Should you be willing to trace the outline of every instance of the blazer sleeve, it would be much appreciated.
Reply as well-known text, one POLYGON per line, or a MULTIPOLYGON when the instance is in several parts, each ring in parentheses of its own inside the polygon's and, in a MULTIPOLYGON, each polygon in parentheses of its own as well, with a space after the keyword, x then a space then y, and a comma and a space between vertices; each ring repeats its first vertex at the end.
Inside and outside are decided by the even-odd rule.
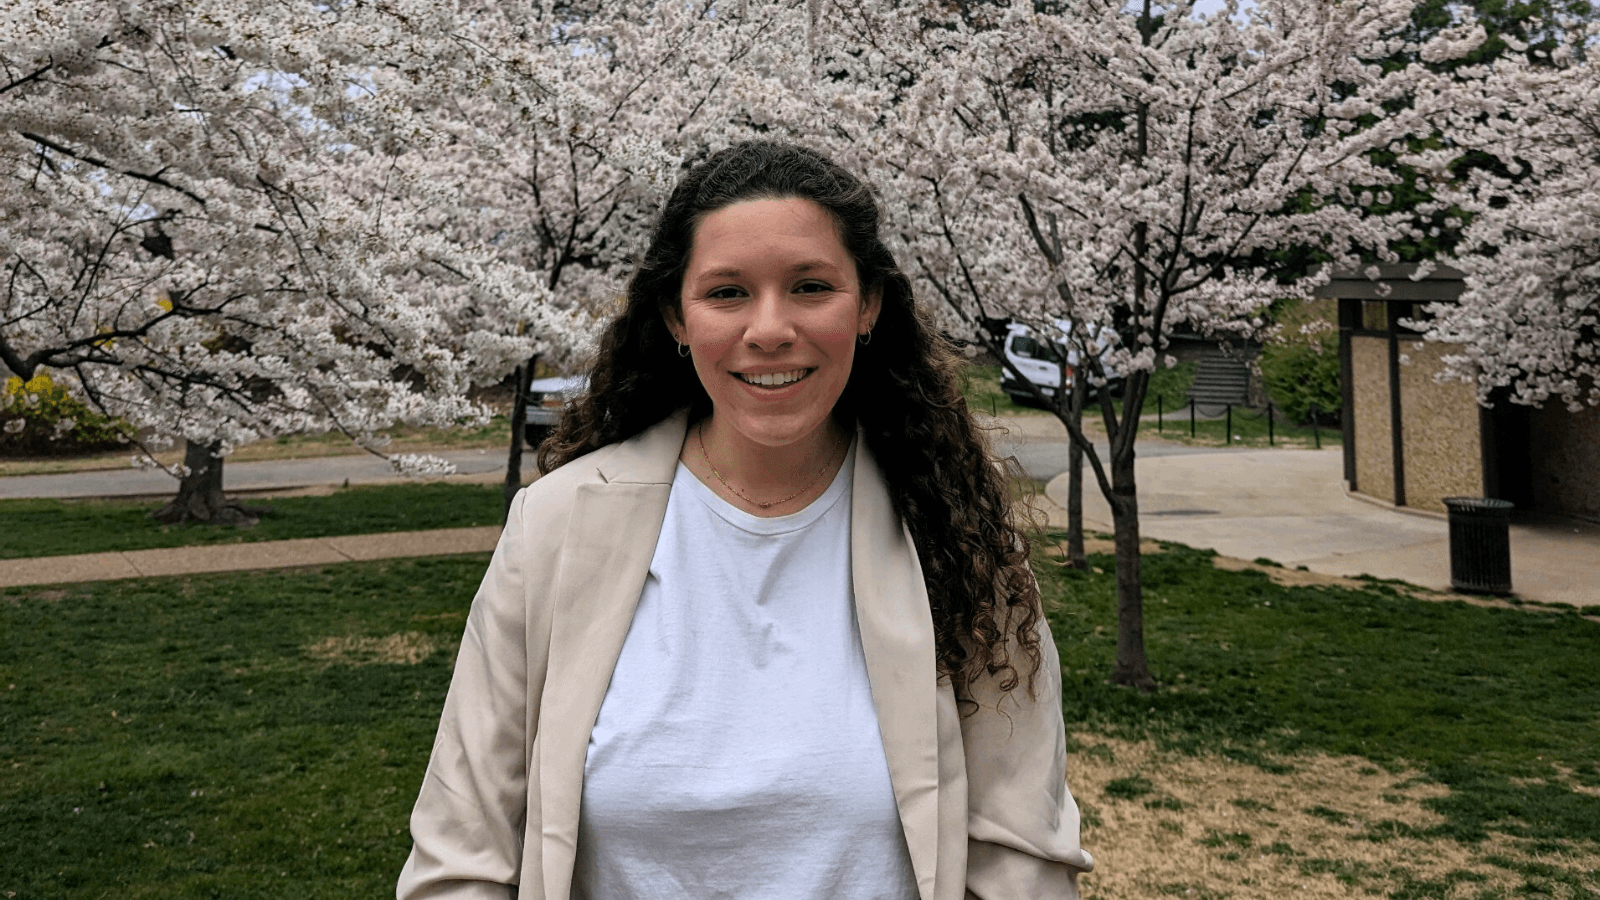
POLYGON ((528 722, 527 680, 525 504, 526 490, 516 496, 492 559, 471 606, 431 756, 410 822, 414 846, 397 882, 397 900, 481 900, 514 898, 520 870, 527 798, 528 722))
POLYGON ((1080 845, 1078 808, 1067 784, 1066 749, 1059 656, 1043 615, 1037 623, 1041 661, 1035 684, 1036 700, 1029 700, 1025 677, 1014 690, 1001 695, 993 678, 982 678, 970 690, 980 709, 961 720, 968 782, 968 845, 966 900, 1079 900, 1078 873, 1092 871, 1094 860, 1080 845))

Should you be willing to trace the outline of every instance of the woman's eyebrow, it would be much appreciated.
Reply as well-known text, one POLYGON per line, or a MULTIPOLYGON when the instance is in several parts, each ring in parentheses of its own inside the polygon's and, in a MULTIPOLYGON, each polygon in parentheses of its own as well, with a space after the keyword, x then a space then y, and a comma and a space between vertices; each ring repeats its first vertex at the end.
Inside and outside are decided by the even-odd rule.
MULTIPOLYGON (((823 259, 814 259, 799 262, 790 267, 789 271, 794 274, 800 274, 821 269, 834 269, 838 267, 833 263, 823 259)), ((699 273, 696 279, 723 278, 738 278, 744 274, 740 269, 729 267, 699 273)))

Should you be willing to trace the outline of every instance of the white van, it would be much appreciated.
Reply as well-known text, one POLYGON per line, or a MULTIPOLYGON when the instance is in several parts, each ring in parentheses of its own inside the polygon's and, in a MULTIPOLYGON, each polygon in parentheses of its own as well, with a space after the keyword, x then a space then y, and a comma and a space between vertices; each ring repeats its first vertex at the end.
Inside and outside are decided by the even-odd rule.
MULTIPOLYGON (((1003 349, 1008 360, 1048 398, 1053 398, 1059 385, 1071 390, 1079 360, 1079 351, 1067 347, 1064 340, 1071 330, 1070 321, 1058 320, 1056 324, 1058 331, 1057 340, 1043 340, 1028 326, 1012 322, 1008 327, 1003 349), (1064 360, 1067 367, 1066 380, 1062 380, 1061 366, 1064 360)), ((1018 381, 1008 366, 1001 366, 1001 387, 1016 404, 1036 406, 1038 401, 1027 385, 1018 381)), ((1105 347, 1101 357, 1101 364, 1107 375, 1112 396, 1120 396, 1123 378, 1107 365, 1111 349, 1097 340, 1097 345, 1105 347)), ((1091 382, 1087 397, 1093 399, 1097 394, 1097 386, 1091 382)))
POLYGON ((567 406, 585 392, 588 386, 588 375, 542 377, 530 381, 528 387, 524 433, 527 444, 536 447, 556 429, 567 406))

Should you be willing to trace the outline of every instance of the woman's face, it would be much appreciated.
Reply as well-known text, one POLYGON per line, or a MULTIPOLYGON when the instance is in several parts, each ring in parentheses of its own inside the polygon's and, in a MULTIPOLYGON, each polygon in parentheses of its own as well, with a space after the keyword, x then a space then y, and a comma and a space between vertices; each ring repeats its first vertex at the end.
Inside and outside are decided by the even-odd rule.
POLYGON ((708 214, 696 229, 681 288, 681 318, 668 313, 668 324, 678 341, 689 346, 696 372, 713 403, 717 429, 729 427, 746 439, 772 448, 808 439, 826 422, 849 377, 857 336, 870 331, 878 312, 878 296, 863 297, 852 258, 841 242, 831 213, 812 200, 789 198, 742 201, 708 214))

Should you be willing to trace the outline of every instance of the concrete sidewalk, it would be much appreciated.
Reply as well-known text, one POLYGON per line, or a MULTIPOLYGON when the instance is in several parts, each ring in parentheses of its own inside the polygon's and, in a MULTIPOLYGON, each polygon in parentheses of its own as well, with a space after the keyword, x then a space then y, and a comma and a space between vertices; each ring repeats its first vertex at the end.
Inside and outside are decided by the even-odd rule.
MULTIPOLYGON (((402 484, 407 480, 393 472, 386 461, 367 453, 279 460, 228 461, 224 469, 226 492, 246 497, 333 489, 343 484, 402 484)), ((0 499, 42 498, 65 499, 110 498, 168 499, 176 492, 177 480, 158 470, 140 470, 126 465, 117 468, 58 474, 0 476, 0 499)), ((1063 425, 1051 415, 977 416, 981 424, 992 429, 991 438, 998 455, 1015 457, 1029 475, 1044 482, 1065 470, 1068 438, 1063 425)), ((434 451, 457 467, 458 473, 442 480, 457 483, 495 483, 502 479, 507 456, 503 448, 434 451)), ((1140 444, 1140 457, 1178 454, 1218 452, 1217 448, 1192 447, 1154 439, 1140 444)), ((523 458, 524 482, 532 479, 536 465, 530 449, 523 458)), ((1106 453, 1104 438, 1097 441, 1106 453)))
MULTIPOLYGON (((1182 542, 1243 560, 1266 558, 1326 575, 1395 578, 1436 590, 1449 591, 1448 534, 1445 517, 1398 511, 1344 493, 1340 451, 1216 449, 1153 441, 1140 444, 1138 469, 1142 537, 1182 542)), ((251 570, 493 550, 500 529, 495 526, 7 560, 0 560, 0 587, 210 572, 251 570)), ((1511 533, 1513 588, 1522 599, 1600 606, 1600 525, 1554 519, 1539 525, 1513 525, 1511 533)), ((234 464, 228 468, 229 491, 330 489, 347 477, 351 483, 397 481, 384 462, 371 457, 335 457, 326 459, 234 464)), ((167 495, 173 484, 164 474, 127 472, 0 477, 0 496, 42 496, 167 495), (145 487, 136 475, 156 479, 145 487), (90 476, 109 475, 104 484, 90 476)), ((1036 449, 1051 458, 1065 455, 1062 426, 1051 417, 1017 417, 991 423, 1006 429, 995 438, 1003 453, 1036 449)), ((504 459, 474 450, 457 452, 463 473, 448 480, 498 482, 504 459)), ((1086 525, 1110 533, 1110 511, 1091 479, 1084 492, 1086 525)), ((1064 524, 1066 477, 1051 479, 1044 493, 1057 509, 1047 511, 1055 524, 1064 524)))
MULTIPOLYGON (((1261 450, 1140 458, 1137 470, 1142 538, 1175 541, 1244 560, 1261 558, 1327 575, 1394 578, 1439 591, 1450 591, 1448 523, 1444 515, 1401 511, 1345 493, 1339 448, 1321 450, 1261 450)), ((1586 606, 1600 605, 1600 524, 1553 519, 1536 524, 1518 524, 1511 526, 1512 582, 1515 595, 1521 599, 1586 606)), ((1091 475, 1084 488, 1085 527, 1110 533, 1111 513, 1091 475)), ((1046 495, 1053 503, 1064 506, 1068 479, 1062 474, 1047 484, 1046 495)))
MULTIPOLYGON (((394 473, 388 462, 369 453, 297 459, 229 462, 224 466, 225 490, 230 494, 247 494, 326 485, 405 483, 406 479, 394 473)), ((45 475, 17 475, 0 477, 0 498, 51 498, 170 497, 176 493, 178 481, 160 470, 142 470, 131 467, 45 475)), ((457 466, 457 474, 444 479, 450 481, 492 482, 505 473, 506 452, 471 449, 433 452, 457 466)), ((524 457, 524 472, 531 473, 534 466, 530 453, 524 457)))
POLYGON ((330 537, 4 560, 0 560, 0 587, 42 585, 214 572, 240 571, 333 564, 393 558, 432 556, 493 551, 499 537, 501 526, 478 527, 330 537))

